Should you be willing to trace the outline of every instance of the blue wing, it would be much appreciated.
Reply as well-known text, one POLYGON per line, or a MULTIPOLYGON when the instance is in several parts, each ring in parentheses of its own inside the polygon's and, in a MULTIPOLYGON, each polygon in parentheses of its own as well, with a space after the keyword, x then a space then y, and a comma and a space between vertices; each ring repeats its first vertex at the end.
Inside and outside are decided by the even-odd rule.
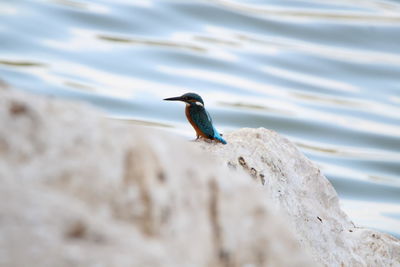
POLYGON ((212 123, 212 120, 210 115, 207 111, 206 109, 205 111, 213 128, 214 135, 213 137, 221 142, 221 143, 226 144, 228 143, 225 141, 214 127, 212 123))
POLYGON ((214 128, 212 125, 212 121, 210 117, 207 113, 203 106, 192 105, 189 110, 191 118, 193 121, 202 132, 209 138, 213 138, 214 136, 214 128))
POLYGON ((189 111, 192 119, 193 121, 198 127, 208 138, 215 139, 219 140, 221 143, 226 144, 226 142, 220 135, 217 130, 213 126, 211 117, 204 107, 196 105, 196 106, 191 107, 189 111))

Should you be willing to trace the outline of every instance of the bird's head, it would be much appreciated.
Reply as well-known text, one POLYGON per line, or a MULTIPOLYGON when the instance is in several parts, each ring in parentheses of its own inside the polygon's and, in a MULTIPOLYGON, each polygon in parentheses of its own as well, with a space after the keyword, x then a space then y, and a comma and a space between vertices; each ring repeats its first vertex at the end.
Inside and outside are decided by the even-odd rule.
POLYGON ((198 94, 192 93, 186 93, 181 96, 177 97, 166 98, 163 100, 172 101, 182 101, 190 105, 191 103, 199 105, 204 106, 204 103, 202 99, 198 94))

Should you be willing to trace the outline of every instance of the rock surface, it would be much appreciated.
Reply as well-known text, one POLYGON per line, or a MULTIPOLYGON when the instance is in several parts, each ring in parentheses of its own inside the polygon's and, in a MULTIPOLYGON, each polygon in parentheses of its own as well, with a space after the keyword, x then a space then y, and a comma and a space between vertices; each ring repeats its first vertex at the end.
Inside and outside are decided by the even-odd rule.
POLYGON ((224 135, 230 145, 210 145, 203 142, 198 142, 207 153, 213 153, 219 161, 235 169, 244 169, 265 188, 266 201, 270 201, 279 210, 286 215, 286 220, 290 224, 303 248, 307 248, 312 253, 314 260, 326 266, 400 266, 400 241, 392 236, 368 229, 356 227, 349 219, 340 208, 337 193, 315 164, 309 160, 287 139, 272 131, 261 128, 259 129, 243 129, 224 135))
POLYGON ((196 144, 187 142, 175 137, 109 120, 97 111, 82 105, 22 93, 17 91, 0 89, 0 208, 0 266, 58 266, 147 266, 314 266, 293 236, 285 223, 264 200, 263 190, 243 172, 234 172, 210 159, 199 149, 193 148, 196 144))
POLYGON ((400 266, 400 245, 398 240, 382 233, 355 227, 340 209, 336 192, 314 164, 307 159, 286 139, 271 131, 263 129, 244 129, 225 135, 229 145, 200 142, 187 142, 166 134, 105 119, 99 112, 86 106, 22 93, 17 91, 0 89, 0 250, 0 266, 240 266, 317 266, 316 262, 326 266, 400 266), (310 252, 315 262, 310 261, 305 252, 310 252))

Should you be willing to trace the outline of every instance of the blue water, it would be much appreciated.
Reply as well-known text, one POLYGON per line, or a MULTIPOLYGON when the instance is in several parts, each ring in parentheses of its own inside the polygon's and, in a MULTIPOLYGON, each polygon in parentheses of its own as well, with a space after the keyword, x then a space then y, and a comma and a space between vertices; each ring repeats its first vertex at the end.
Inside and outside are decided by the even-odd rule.
POLYGON ((194 133, 184 117, 182 105, 162 102, 162 98, 179 95, 190 91, 200 93, 219 131, 225 132, 244 127, 264 127, 275 130, 293 140, 305 154, 317 163, 339 193, 343 208, 357 225, 371 227, 400 237, 400 2, 375 0, 355 1, 243 1, 173 1, 137 0, 98 1, 56 0, 0 0, 0 79, 9 85, 23 90, 90 102, 106 111, 109 117, 174 132, 187 139, 194 139, 194 133))

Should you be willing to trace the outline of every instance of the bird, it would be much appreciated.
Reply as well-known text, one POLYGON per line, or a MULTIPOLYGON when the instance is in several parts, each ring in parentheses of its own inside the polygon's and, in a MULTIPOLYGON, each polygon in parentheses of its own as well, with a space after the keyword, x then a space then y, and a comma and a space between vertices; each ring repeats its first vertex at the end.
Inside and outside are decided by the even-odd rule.
POLYGON ((200 95, 193 93, 186 93, 182 95, 177 97, 173 97, 162 99, 168 101, 181 101, 186 103, 185 113, 188 120, 196 132, 197 137, 196 140, 200 138, 200 137, 211 140, 214 140, 223 144, 227 144, 227 143, 218 132, 213 125, 211 117, 207 111, 204 106, 204 102, 200 95))

